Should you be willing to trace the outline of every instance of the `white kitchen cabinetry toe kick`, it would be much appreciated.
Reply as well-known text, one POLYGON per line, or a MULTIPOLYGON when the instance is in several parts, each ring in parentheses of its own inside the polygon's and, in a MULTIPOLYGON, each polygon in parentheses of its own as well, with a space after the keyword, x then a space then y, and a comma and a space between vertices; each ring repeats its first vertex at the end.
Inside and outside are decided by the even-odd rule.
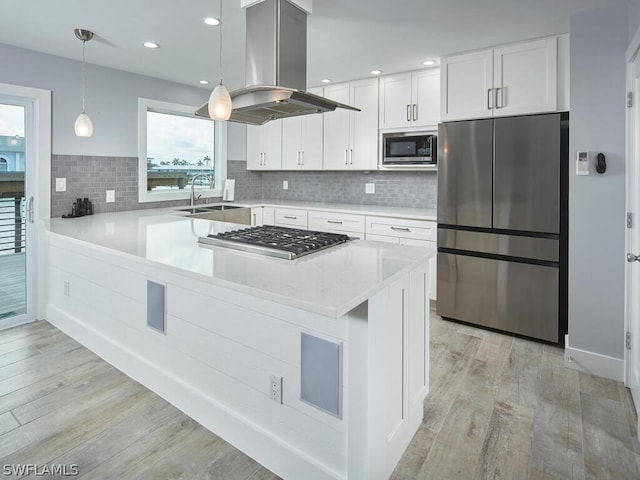
MULTIPOLYGON (((423 403, 429 389, 429 276, 427 263, 434 251, 409 247, 399 248, 377 242, 354 241, 291 261, 215 247, 198 246, 197 236, 238 228, 230 224, 136 210, 69 220, 51 219, 47 237, 47 320, 284 479, 387 480, 423 420, 423 403), (328 396, 308 386, 322 384, 328 396), (71 284, 70 295, 65 295, 66 284, 71 284)), ((357 218, 342 216, 344 228, 359 229, 357 218)), ((276 218, 297 210, 276 208, 276 218)), ((312 214, 309 223, 321 222, 328 217, 312 214)))

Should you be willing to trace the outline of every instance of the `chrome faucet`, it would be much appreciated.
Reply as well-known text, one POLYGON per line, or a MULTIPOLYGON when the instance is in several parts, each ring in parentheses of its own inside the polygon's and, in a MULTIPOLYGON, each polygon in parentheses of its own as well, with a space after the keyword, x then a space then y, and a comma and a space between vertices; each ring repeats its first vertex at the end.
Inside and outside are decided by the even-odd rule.
POLYGON ((214 182, 213 180, 209 175, 201 173, 200 173, 193 176, 191 185, 190 202, 190 207, 194 207, 195 202, 203 195, 201 194, 196 197, 195 196, 195 191, 194 191, 196 179, 200 177, 204 177, 209 181, 210 187, 212 190, 214 186, 214 182))

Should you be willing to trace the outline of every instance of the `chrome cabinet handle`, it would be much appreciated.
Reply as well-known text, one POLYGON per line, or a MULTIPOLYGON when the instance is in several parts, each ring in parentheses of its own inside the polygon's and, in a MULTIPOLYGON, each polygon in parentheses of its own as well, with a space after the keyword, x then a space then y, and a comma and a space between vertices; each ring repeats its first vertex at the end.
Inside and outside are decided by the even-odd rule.
POLYGON ((266 166, 266 152, 263 152, 263 166, 266 166))
POLYGON ((503 87, 499 87, 495 89, 495 107, 496 109, 503 108, 504 104, 504 102, 499 100, 503 100, 501 92, 503 91, 503 87))
POLYGON ((492 97, 491 93, 493 89, 491 88, 489 88, 487 94, 487 108, 490 110, 494 108, 492 104, 492 97))
POLYGON ((410 122, 411 120, 411 105, 409 104, 408 103, 406 107, 407 115, 407 121, 410 122))
POLYGON ((29 223, 33 223, 34 222, 33 215, 33 205, 34 197, 32 196, 26 200, 25 207, 26 218, 29 223))
POLYGON ((353 165, 353 151, 351 148, 349 151, 349 164, 352 165, 353 165))
POLYGON ((348 165, 348 149, 345 149, 344 160, 344 164, 347 165, 348 165))
POLYGON ((417 104, 413 104, 413 121, 417 121, 418 117, 417 110, 417 104))
POLYGON ((631 253, 628 253, 626 256, 627 262, 631 263, 633 262, 640 261, 640 255, 635 255, 631 253))
POLYGON ((303 151, 299 152, 301 153, 301 165, 303 165, 304 167, 305 159, 305 152, 303 151))
POLYGON ((327 219, 327 223, 336 224, 340 224, 344 223, 342 221, 328 220, 327 219))
POLYGON ((287 219, 295 219, 293 220, 297 219, 297 216, 292 216, 284 215, 283 217, 287 219))
POLYGON ((412 231, 408 228, 404 227, 399 227, 391 226, 390 228, 395 231, 411 232, 412 231))
POLYGON ((298 151, 297 154, 297 165, 299 166, 301 165, 300 160, 300 151, 298 151))

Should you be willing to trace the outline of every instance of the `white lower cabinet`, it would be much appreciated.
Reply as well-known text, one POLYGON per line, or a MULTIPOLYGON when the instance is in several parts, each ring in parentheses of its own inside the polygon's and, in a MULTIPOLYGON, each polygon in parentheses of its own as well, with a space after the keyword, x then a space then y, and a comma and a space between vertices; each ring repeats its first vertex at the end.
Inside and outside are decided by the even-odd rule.
POLYGON ((262 208, 262 224, 265 225, 274 225, 275 223, 275 208, 266 206, 262 208))
MULTIPOLYGON (((382 217, 366 216, 366 235, 364 239, 401 245, 436 248, 437 244, 437 227, 435 222, 382 217)), ((436 300, 437 296, 437 281, 436 277, 437 271, 437 264, 436 255, 429 260, 430 300, 436 300)))
POLYGON ((251 226, 261 226, 264 224, 263 217, 263 208, 265 207, 253 207, 255 208, 251 208, 251 226))
POLYGON ((274 225, 279 226, 295 228, 307 229, 307 211, 302 209, 284 208, 276 207, 274 210, 274 225))
POLYGON ((308 226, 309 230, 323 231, 324 232, 345 234, 358 239, 363 239, 365 234, 365 217, 361 215, 332 212, 314 211, 308 211, 308 226))

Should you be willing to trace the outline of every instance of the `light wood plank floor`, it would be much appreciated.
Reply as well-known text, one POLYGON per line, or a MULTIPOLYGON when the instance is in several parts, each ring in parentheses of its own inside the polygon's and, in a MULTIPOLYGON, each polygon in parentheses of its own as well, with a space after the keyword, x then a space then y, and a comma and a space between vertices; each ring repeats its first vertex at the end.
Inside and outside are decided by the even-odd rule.
POLYGON ((25 253, 12 253, 0 255, 0 318, 21 314, 26 311, 25 280, 25 253))
MULTIPOLYGON (((425 403, 425 420, 391 478, 396 479, 486 479, 640 479, 640 443, 635 435, 635 414, 628 391, 620 383, 585 375, 564 368, 560 349, 448 322, 434 317, 431 329, 431 391, 425 403)), ((277 480, 278 477, 207 430, 145 388, 131 380, 46 322, 39 322, 0 331, 0 464, 78 464, 79 479, 277 480)))

